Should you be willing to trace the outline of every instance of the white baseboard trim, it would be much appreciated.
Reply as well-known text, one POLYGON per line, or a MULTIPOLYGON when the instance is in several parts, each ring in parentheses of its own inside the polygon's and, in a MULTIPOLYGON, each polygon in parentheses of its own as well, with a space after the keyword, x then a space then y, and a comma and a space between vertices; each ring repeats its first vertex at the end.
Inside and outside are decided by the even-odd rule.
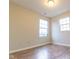
POLYGON ((51 44, 51 42, 47 42, 45 43, 36 45, 24 48, 16 50, 11 51, 9 52, 10 54, 18 52, 29 49, 39 47, 47 44, 51 44))
POLYGON ((53 44, 58 45, 70 47, 71 46, 67 44, 59 43, 53 42, 53 44))

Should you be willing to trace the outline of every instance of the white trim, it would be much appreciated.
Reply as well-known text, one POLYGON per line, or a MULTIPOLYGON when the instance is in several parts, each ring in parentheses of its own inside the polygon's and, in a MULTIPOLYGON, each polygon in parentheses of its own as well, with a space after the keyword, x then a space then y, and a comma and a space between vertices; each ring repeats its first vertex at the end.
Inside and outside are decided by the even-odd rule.
POLYGON ((61 43, 53 42, 53 44, 58 45, 60 45, 70 47, 70 45, 68 44, 61 43))
POLYGON ((11 54, 17 52, 18 52, 29 49, 34 48, 41 46, 52 43, 50 42, 45 42, 47 43, 40 44, 33 46, 28 47, 20 49, 15 50, 8 52, 11 54))

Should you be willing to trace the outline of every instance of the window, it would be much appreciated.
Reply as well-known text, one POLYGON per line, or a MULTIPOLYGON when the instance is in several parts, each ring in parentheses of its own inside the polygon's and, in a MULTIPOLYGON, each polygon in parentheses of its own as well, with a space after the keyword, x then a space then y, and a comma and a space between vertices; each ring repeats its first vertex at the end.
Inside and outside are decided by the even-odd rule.
POLYGON ((42 37, 46 37, 48 34, 48 21, 40 19, 40 24, 39 28, 40 26, 39 31, 39 36, 42 37))
POLYGON ((60 30, 63 31, 69 31, 70 29, 69 23, 70 25, 69 17, 65 17, 67 18, 60 19, 60 30))

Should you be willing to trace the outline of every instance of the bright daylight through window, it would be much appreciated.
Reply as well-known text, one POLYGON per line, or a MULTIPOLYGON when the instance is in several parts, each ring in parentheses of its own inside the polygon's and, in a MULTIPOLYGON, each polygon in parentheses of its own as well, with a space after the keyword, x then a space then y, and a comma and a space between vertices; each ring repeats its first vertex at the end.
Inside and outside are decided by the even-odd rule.
POLYGON ((70 29, 70 21, 69 17, 65 17, 67 18, 60 19, 60 23, 59 21, 60 25, 60 30, 63 31, 69 31, 70 29))
POLYGON ((42 37, 46 37, 48 34, 48 21, 40 19, 40 21, 39 26, 40 24, 39 29, 39 36, 42 37))

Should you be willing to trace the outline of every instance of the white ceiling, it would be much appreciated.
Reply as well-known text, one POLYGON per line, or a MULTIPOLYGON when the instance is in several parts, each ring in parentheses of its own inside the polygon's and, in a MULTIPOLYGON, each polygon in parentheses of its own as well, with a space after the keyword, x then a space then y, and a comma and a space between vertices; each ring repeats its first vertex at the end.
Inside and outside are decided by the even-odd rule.
POLYGON ((10 0, 10 1, 20 5, 26 8, 32 9, 33 10, 39 13, 44 16, 48 17, 52 17, 58 15, 62 13, 70 10, 70 0, 54 0, 55 4, 54 7, 48 7, 47 2, 49 0, 10 0))

